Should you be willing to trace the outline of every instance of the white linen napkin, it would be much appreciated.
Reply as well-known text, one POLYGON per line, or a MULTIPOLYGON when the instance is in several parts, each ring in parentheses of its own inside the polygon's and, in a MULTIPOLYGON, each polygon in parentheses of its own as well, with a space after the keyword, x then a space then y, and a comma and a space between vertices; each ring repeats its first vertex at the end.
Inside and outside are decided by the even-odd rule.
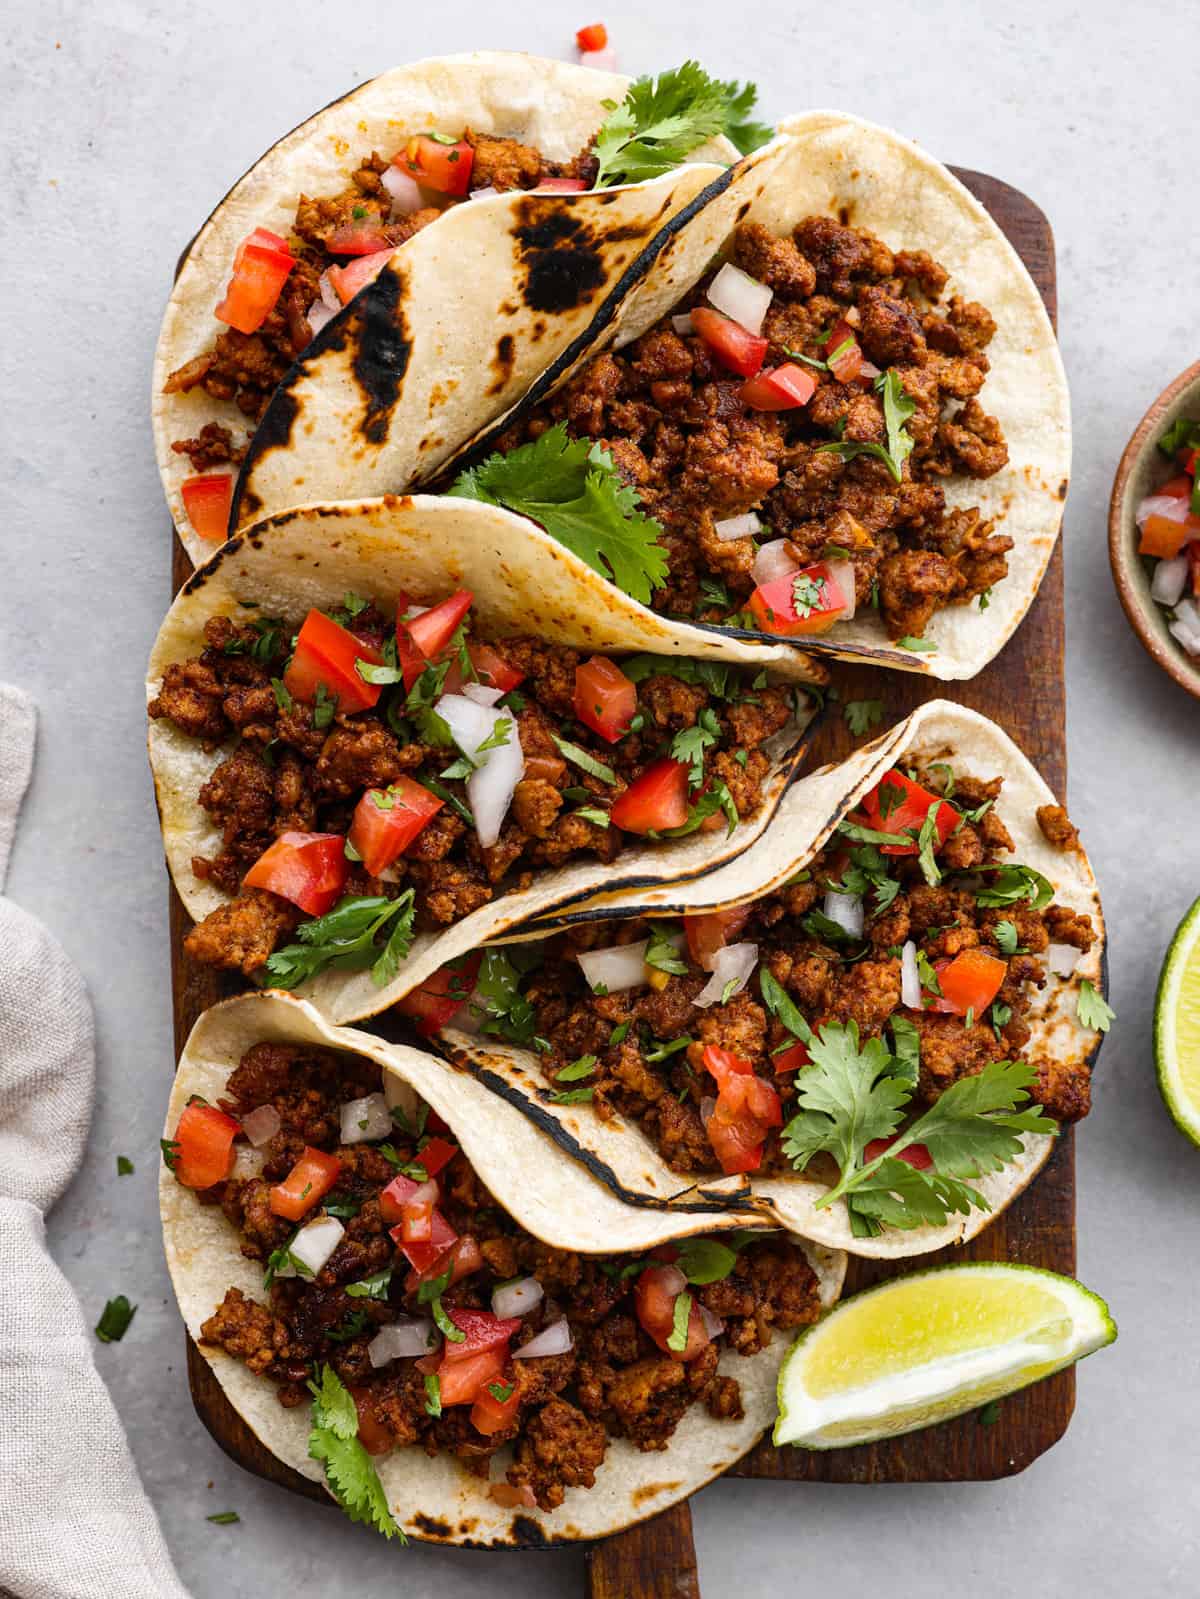
MULTIPOLYGON (((129 1451, 121 1423, 93 1361, 94 1339, 71 1288, 47 1252, 43 1213, 62 1193, 80 1162, 91 1118, 95 1068, 91 1007, 82 978, 46 927, 0 894, 0 1587, 21 1599, 189 1599, 177 1577, 129 1451)), ((35 733, 34 705, 22 691, 0 683, 0 891, 3 887, 19 809, 31 772, 35 733)))

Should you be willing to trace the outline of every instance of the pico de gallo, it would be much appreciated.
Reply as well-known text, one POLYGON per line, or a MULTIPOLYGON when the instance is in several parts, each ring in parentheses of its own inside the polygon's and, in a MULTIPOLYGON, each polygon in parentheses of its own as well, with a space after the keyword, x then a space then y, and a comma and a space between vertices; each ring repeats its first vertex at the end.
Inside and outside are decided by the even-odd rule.
MULTIPOLYGON (((545 942, 485 952, 446 1024, 453 1028, 522 1045, 541 1068, 545 1104, 588 1105, 598 1117, 636 1122, 675 1172, 779 1174, 797 1165, 824 1180, 836 1176, 825 1156, 798 1162, 787 1146, 814 1039, 858 1053, 881 1038, 895 1054, 912 1100, 907 1123, 956 1084, 997 1062, 1028 1062, 1036 1072, 1029 1096, 1057 1122, 1075 1121, 1090 1108, 1087 1064, 1059 1062, 1039 1048, 1030 1014, 1049 971, 1068 976, 1097 936, 1089 916, 1055 902, 1053 887, 1043 875, 1010 859, 1013 840, 995 807, 1004 779, 979 780, 939 763, 889 771, 837 828, 824 848, 782 888, 753 903, 684 918, 577 926, 545 942)), ((1042 835, 1063 851, 1079 847, 1076 832, 1062 808, 1047 804, 1036 811, 1042 835)), ((919 1143, 899 1157, 924 1169, 930 1161, 919 1143)), ((883 1141, 865 1151, 870 1160, 887 1146, 883 1141)))
POLYGON ((447 1128, 365 1059, 330 1051, 262 1041, 244 1053, 216 1105, 192 1101, 163 1150, 176 1181, 196 1191, 197 1203, 219 1204, 230 1225, 230 1246, 264 1268, 261 1296, 231 1286, 202 1327, 201 1338, 273 1384, 282 1407, 302 1406, 313 1390, 346 1389, 358 1413, 358 1440, 372 1457, 411 1446, 457 1458, 503 1505, 556 1509, 570 1490, 591 1488, 614 1436, 648 1452, 665 1449, 685 1412, 700 1405, 716 1423, 743 1415, 738 1378, 716 1369, 725 1350, 753 1357, 780 1332, 814 1322, 820 1309, 818 1280, 802 1249, 784 1235, 745 1233, 689 1240, 640 1255, 587 1256, 547 1245, 520 1228, 481 1183, 447 1128))
POLYGON ((1158 441, 1158 448, 1171 465, 1172 475, 1140 502, 1135 513, 1139 551, 1151 564, 1151 596, 1169 614, 1168 630, 1189 656, 1200 658, 1200 486, 1197 482, 1196 464, 1200 449, 1200 421, 1179 417, 1158 441))
POLYGON ((425 608, 397 595, 394 615, 351 593, 336 607, 285 619, 246 610, 243 618, 211 617, 200 656, 168 665, 149 711, 209 748, 232 745, 195 797, 222 837, 218 851, 192 859, 194 874, 230 896, 186 937, 188 953, 205 963, 264 975, 273 986, 292 987, 326 968, 372 967, 380 984, 392 977, 416 930, 445 928, 537 874, 583 856, 614 863, 629 842, 669 842, 701 829, 729 833, 759 810, 777 736, 786 745, 808 704, 801 690, 769 683, 764 672, 675 657, 591 655, 528 637, 485 640, 475 627, 472 592, 462 589, 425 608))

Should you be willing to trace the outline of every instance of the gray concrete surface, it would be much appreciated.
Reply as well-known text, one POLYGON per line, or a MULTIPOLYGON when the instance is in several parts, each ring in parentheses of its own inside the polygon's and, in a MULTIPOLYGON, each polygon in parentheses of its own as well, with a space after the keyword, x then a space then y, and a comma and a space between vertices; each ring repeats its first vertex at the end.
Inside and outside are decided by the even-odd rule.
POLYGON ((1198 1341, 1200 1157, 1171 1128, 1153 1086, 1149 1023, 1158 964, 1175 923, 1200 888, 1196 828, 1198 707, 1155 670, 1127 629, 1111 589, 1104 545, 1107 494, 1118 454, 1147 402, 1197 354, 1194 10, 1182 4, 1019 2, 801 7, 768 0, 742 7, 702 0, 564 6, 513 0, 502 10, 443 0, 427 11, 373 2, 322 7, 215 0, 200 8, 121 0, 31 4, 7 14, 0 72, 7 224, 1 232, 0 673, 35 694, 42 716, 36 778, 19 838, 9 892, 53 927, 86 974, 97 1008, 101 1057, 97 1113, 87 1165, 52 1219, 53 1246, 91 1315, 118 1291, 140 1304, 127 1339, 97 1351, 174 1554, 197 1599, 320 1591, 532 1598, 581 1592, 582 1558, 574 1553, 511 1556, 396 1549, 241 1473, 211 1443, 187 1401, 180 1334, 153 1219, 156 1143, 171 1060, 164 879, 143 748, 141 666, 168 596, 166 526, 146 420, 152 347, 176 252, 227 185, 280 133, 355 82, 404 57, 491 44, 566 55, 590 8, 605 16, 624 68, 650 71, 693 53, 724 74, 757 79, 767 113, 836 105, 904 129, 942 157, 999 175, 1033 195, 1050 215, 1059 242, 1063 345, 1074 394, 1077 463, 1066 519, 1071 802, 1100 878, 1112 930, 1113 992, 1119 1019, 1103 1057, 1094 1113, 1080 1136, 1080 1276, 1113 1305, 1121 1342, 1080 1369, 1078 1413, 1065 1441, 1023 1475, 995 1485, 861 1489, 722 1482, 698 1496, 696 1527, 705 1596, 797 1593, 1182 1595, 1197 1592, 1200 1514, 1198 1341), (241 1524, 216 1528, 204 1517, 232 1506, 241 1524), (116 1154, 133 1156, 137 1174, 117 1180, 116 1154))

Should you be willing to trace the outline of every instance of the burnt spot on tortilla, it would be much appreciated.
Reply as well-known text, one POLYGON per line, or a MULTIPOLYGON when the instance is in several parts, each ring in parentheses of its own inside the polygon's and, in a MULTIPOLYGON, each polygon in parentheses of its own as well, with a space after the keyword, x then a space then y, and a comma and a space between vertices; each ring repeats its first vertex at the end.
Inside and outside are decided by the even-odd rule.
POLYGON ((849 205, 843 204, 838 207, 837 213, 839 222, 843 226, 849 226, 851 218, 851 209, 849 205))
POLYGON ((736 222, 740 223, 745 219, 751 208, 752 202, 748 200, 739 205, 736 215, 736 222))
POLYGON ((1057 498, 1061 501, 1065 501, 1067 496, 1069 483, 1068 479, 1064 478, 1061 482, 1057 490, 1057 498))
POLYGON ((453 1529, 447 1521, 427 1515, 423 1512, 418 1512, 413 1515, 412 1524, 421 1532, 431 1538, 446 1540, 453 1536, 453 1529))
POLYGON ((541 1524, 526 1516, 518 1516, 513 1519, 512 1529, 516 1539, 522 1547, 535 1547, 548 1546, 552 1543, 541 1524))
MULTIPOLYGON (((293 381, 286 377, 284 382, 275 392, 248 445, 241 476, 244 482, 247 469, 255 459, 275 448, 287 448, 300 413, 300 404, 293 391, 293 381)), ((235 492, 235 502, 239 498, 235 492)))
POLYGON ((547 206, 544 201, 529 200, 520 205, 514 235, 524 276, 520 294, 530 310, 562 314, 590 302, 604 286, 606 276, 605 249, 627 233, 619 228, 600 233, 571 212, 547 206))
POLYGON ((502 393, 511 379, 515 363, 515 341, 513 335, 507 333, 500 336, 491 359, 491 367, 494 374, 494 379, 486 391, 489 396, 494 396, 502 393))
POLYGON ((632 1495, 633 1503, 639 1507, 647 1501, 664 1493, 675 1492, 684 1485, 679 1481, 669 1481, 660 1483, 650 1483, 641 1485, 634 1490, 632 1495))
POLYGON ((382 272, 358 297, 360 334, 352 361, 352 372, 364 396, 365 406, 359 431, 370 444, 379 445, 386 441, 392 412, 397 402, 412 353, 412 341, 403 309, 404 281, 402 274, 394 264, 382 272))

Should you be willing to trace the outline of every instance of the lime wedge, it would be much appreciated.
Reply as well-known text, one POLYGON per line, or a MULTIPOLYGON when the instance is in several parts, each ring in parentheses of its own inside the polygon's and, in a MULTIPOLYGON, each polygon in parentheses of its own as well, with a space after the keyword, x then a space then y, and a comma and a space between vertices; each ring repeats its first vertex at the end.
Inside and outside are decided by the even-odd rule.
POLYGON ((778 1383, 779 1416, 774 1431, 774 1443, 821 1449, 875 1441, 931 1425, 974 1409, 1061 1369, 1116 1339, 1116 1328, 1104 1302, 1072 1279, 1041 1269, 984 1261, 933 1268, 897 1278, 846 1299, 799 1338, 786 1355, 778 1383))
POLYGON ((1195 1144, 1200 1145, 1200 899, 1186 913, 1173 938, 1162 969, 1156 998, 1154 1022, 1155 1055, 1159 1087, 1174 1124, 1195 1144))

